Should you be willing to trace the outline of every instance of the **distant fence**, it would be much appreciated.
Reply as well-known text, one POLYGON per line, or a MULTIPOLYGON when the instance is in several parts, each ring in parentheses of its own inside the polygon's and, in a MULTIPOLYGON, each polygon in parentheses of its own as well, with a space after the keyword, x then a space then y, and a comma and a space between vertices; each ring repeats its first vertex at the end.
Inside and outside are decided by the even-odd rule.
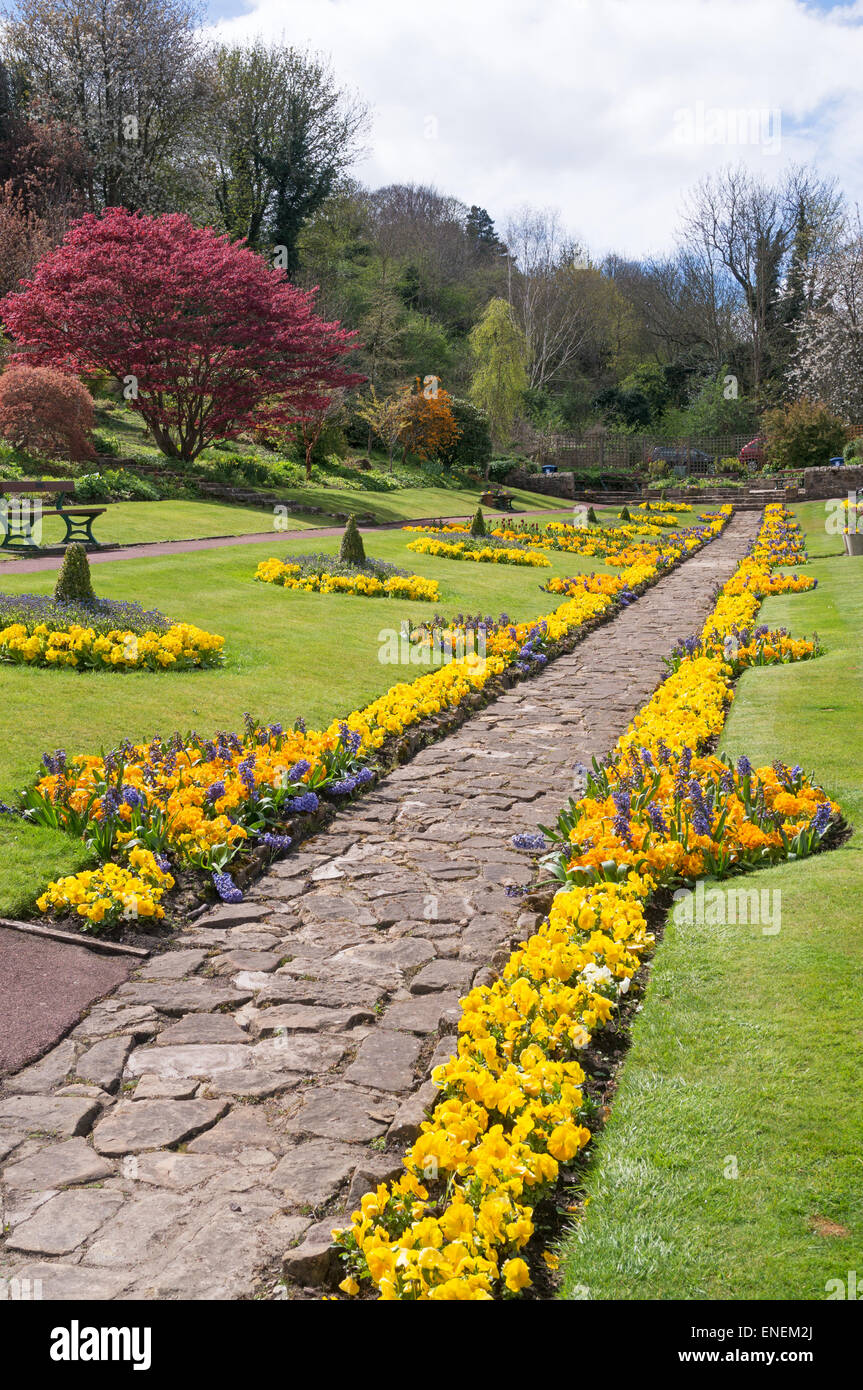
MULTIPOLYGON (((645 469, 654 450, 673 451, 680 457, 674 460, 687 464, 687 471, 695 475, 710 472, 710 464, 724 458, 738 457, 741 449, 757 436, 757 429, 745 434, 701 435, 678 437, 648 433, 628 435, 601 433, 584 435, 544 434, 523 425, 520 440, 537 462, 556 463, 560 468, 575 472, 593 470, 631 472, 645 469)), ((863 435, 863 424, 848 424, 845 428, 846 443, 863 435)))
POLYGON ((725 457, 737 457, 741 449, 754 436, 747 435, 697 436, 682 438, 652 435, 614 436, 604 435, 590 436, 580 439, 569 436, 553 436, 538 442, 534 449, 546 459, 570 470, 635 471, 645 468, 654 450, 675 451, 676 461, 685 462, 691 472, 725 457))

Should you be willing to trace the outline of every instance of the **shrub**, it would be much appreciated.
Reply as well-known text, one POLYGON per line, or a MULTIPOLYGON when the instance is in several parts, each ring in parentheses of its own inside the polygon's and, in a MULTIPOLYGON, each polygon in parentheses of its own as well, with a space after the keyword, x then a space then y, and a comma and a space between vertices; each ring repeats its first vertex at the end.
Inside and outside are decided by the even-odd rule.
POLYGON ((845 448, 844 459, 847 464, 860 464, 863 459, 863 435, 849 442, 845 448))
POLYGON ((120 450, 120 443, 115 435, 105 430, 95 429, 92 433, 92 438, 97 454, 118 457, 120 450))
POLYGON ((587 520, 589 524, 599 524, 599 520, 596 513, 595 508, 591 505, 588 509, 587 516, 587 520))
POLYGON ((339 558, 341 562, 349 565, 362 566, 367 562, 362 538, 358 529, 353 513, 349 518, 342 539, 339 558))
POLYGON ((845 427, 843 422, 822 403, 803 398, 786 406, 767 411, 763 418, 762 428, 766 441, 767 454, 771 465, 779 469, 800 469, 827 465, 830 458, 842 454, 845 443, 845 427))
POLYGON ((460 434, 447 448, 441 451, 441 460, 449 467, 460 467, 473 466, 482 468, 490 461, 492 454, 492 443, 488 419, 485 413, 471 402, 461 398, 451 397, 450 408, 460 434))
POLYGON ((89 563, 83 544, 73 543, 67 547, 54 591, 55 602, 61 603, 82 604, 86 606, 95 606, 97 602, 92 586, 89 563))
POLYGON ((485 536, 487 532, 483 514, 481 507, 478 507, 471 522, 470 533, 471 536, 485 536))
POLYGON ((90 473, 79 476, 75 481, 75 500, 91 502, 134 500, 151 501, 161 500, 163 492, 155 482, 126 470, 105 470, 95 473, 90 473))
POLYGON ((510 458, 492 460, 487 466, 487 477, 490 482, 497 484, 502 484, 506 482, 508 475, 520 464, 517 460, 510 458))
POLYGON ((631 520, 631 515, 627 506, 624 505, 619 514, 619 519, 627 522, 631 520))
POLYGON ((741 461, 737 456, 727 456, 720 459, 715 467, 718 474, 747 475, 749 471, 748 465, 745 461, 741 461))
POLYGON ((0 378, 0 435, 15 446, 43 456, 57 455, 74 460, 93 459, 96 455, 88 435, 94 424, 93 402, 89 393, 78 379, 51 367, 11 366, 0 378))
POLYGON ((649 462, 648 467, 648 475, 651 480, 656 480, 666 477, 670 470, 670 464, 668 460, 660 459, 649 462))

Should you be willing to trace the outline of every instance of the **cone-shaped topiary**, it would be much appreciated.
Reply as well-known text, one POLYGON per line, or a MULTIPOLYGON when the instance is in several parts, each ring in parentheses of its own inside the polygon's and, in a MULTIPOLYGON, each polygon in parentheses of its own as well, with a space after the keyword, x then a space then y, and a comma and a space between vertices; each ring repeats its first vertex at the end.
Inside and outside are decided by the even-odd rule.
POLYGON ((589 524, 599 524, 597 515, 594 507, 590 506, 587 513, 587 520, 589 524))
POLYGON ((619 514, 619 519, 626 521, 631 521, 631 515, 627 506, 624 505, 619 514))
POLYGON ((78 542, 68 545, 54 591, 55 601, 62 602, 95 605, 97 599, 92 587, 89 563, 84 546, 78 542))
POLYGON ((364 565, 366 561, 366 556, 362 539, 353 514, 350 514, 342 540, 340 551, 340 560, 345 563, 358 566, 364 565))
POLYGON ((470 535, 475 537, 480 536, 485 536, 487 533, 486 525, 484 519, 482 508, 478 507, 471 522, 470 535))

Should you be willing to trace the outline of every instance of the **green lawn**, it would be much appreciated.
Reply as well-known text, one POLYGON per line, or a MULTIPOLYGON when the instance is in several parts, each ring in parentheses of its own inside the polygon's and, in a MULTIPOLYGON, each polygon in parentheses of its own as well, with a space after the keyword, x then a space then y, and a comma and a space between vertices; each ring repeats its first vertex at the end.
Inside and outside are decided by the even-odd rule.
POLYGON ((805 528, 817 591, 768 600, 761 617, 803 635, 817 630, 828 652, 818 661, 745 673, 722 739, 723 748, 762 764, 778 758, 814 771, 856 830, 840 850, 748 877, 744 886, 781 892, 781 931, 765 936, 760 927, 669 925, 660 945, 608 1125, 596 1145, 588 1177, 589 1206, 583 1219, 564 1244, 564 1297, 584 1297, 580 1285, 595 1299, 824 1299, 826 1282, 863 1268, 863 1192, 860 1144, 863 1121, 860 1076, 863 1069, 863 835, 863 791, 854 741, 863 721, 863 559, 842 559, 842 540, 824 533, 824 503, 808 503, 796 509, 805 528))
MULTIPOLYGON (((397 681, 414 679, 425 668, 384 665, 378 659, 380 630, 435 613, 507 614, 520 621, 549 611, 558 601, 539 589, 551 577, 603 566, 570 555, 552 554, 550 569, 530 569, 456 562, 408 552, 409 534, 390 531, 365 536, 368 553, 440 581, 439 605, 292 592, 251 581, 257 562, 265 557, 320 550, 335 554, 339 541, 312 536, 296 541, 274 540, 193 553, 108 562, 93 568, 95 586, 100 596, 137 601, 225 636, 228 660, 223 670, 192 673, 80 673, 0 665, 0 699, 5 727, 15 734, 0 743, 0 797, 7 796, 34 776, 42 751, 64 746, 69 754, 108 747, 125 737, 138 738, 196 727, 202 731, 238 728, 247 709, 265 719, 291 723, 300 713, 314 726, 371 700, 397 681)), ((0 916, 22 912, 49 877, 82 863, 81 847, 62 835, 35 832, 0 817, 0 850, 7 868, 0 882, 0 916)), ((15 575, 11 564, 1 573, 0 592, 51 592, 55 574, 15 575)))
MULTIPOLYGON (((101 544, 125 544, 263 533, 274 529, 274 514, 269 510, 196 500, 167 500, 159 502, 122 502, 107 504, 105 513, 94 522, 94 535, 101 544)), ((435 488, 411 488, 384 495, 315 487, 308 489, 284 489, 285 501, 292 504, 288 515, 278 514, 279 528, 294 531, 339 525, 332 513, 366 512, 382 522, 444 516, 465 518, 476 510, 479 493, 435 488), (328 515, 309 514, 308 506, 328 509, 328 515)), ((571 519, 573 509, 558 499, 516 491, 516 505, 521 512, 546 511, 549 518, 571 519)), ((43 520, 42 545, 59 545, 66 530, 59 518, 48 516, 43 520)), ((10 554, 0 548, 0 560, 9 560, 10 554)), ((503 515, 486 509, 488 516, 503 515)))
MULTIPOLYGON (((240 535, 267 531, 273 525, 270 512, 222 503, 186 500, 168 500, 156 502, 122 502, 107 504, 106 512, 94 522, 94 535, 101 544, 135 544, 146 542, 240 535)), ((47 516, 43 522, 42 545, 57 545, 61 543, 65 529, 59 518, 47 516)), ((291 529, 306 529, 313 525, 322 525, 324 520, 298 516, 291 518, 291 529)))

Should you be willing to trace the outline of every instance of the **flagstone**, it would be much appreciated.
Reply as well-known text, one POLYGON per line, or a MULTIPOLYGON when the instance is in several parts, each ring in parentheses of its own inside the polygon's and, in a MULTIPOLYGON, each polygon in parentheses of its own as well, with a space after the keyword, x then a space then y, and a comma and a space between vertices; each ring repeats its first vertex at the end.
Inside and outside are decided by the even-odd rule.
POLYGON ((94 1146, 99 1153, 114 1156, 161 1148, 185 1141, 214 1125, 227 1109, 225 1101, 177 1100, 143 1100, 118 1103, 94 1129, 93 1138, 94 1146))

